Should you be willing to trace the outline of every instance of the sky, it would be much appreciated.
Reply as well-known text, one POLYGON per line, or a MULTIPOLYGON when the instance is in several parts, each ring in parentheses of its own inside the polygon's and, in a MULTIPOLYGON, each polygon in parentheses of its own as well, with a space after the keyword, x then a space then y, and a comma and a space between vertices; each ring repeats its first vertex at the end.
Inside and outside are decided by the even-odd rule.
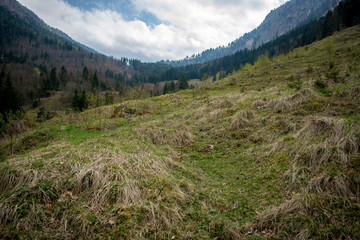
POLYGON ((207 49, 226 45, 246 33, 259 26, 269 12, 288 0, 17 0, 23 5, 34 12, 49 25, 62 31, 75 40, 101 53, 118 58, 124 57, 137 59, 147 62, 163 60, 178 60, 201 52, 207 49))

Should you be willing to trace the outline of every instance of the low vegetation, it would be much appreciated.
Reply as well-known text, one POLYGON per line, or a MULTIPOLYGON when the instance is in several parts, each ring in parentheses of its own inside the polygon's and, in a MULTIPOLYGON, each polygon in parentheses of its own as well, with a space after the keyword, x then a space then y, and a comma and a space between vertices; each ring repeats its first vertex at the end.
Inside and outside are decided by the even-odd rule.
MULTIPOLYGON (((59 112, 59 116, 30 127, 26 132, 18 134, 10 145, 10 140, 3 141, 0 148, 0 238, 10 239, 266 239, 356 239, 360 234, 360 153, 360 86, 360 27, 356 26, 335 34, 331 37, 269 60, 263 57, 255 63, 218 81, 208 83, 200 88, 88 110, 81 113, 59 112)), ((27 113, 28 123, 35 122, 36 114, 27 113)))

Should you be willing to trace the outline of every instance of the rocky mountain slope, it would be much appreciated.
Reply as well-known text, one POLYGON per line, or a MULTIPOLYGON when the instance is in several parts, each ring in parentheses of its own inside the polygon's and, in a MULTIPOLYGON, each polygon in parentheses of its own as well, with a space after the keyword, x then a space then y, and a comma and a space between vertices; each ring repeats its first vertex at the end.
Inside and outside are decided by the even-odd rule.
POLYGON ((203 63, 209 61, 229 55, 246 48, 250 49, 255 48, 284 34, 297 27, 319 18, 328 12, 327 11, 335 7, 341 0, 320 0, 316 1, 310 0, 292 0, 287 2, 278 8, 270 12, 260 26, 249 33, 247 33, 243 36, 229 44, 228 46, 215 49, 209 49, 194 57, 177 61, 169 62, 174 66, 181 66, 191 64, 203 63))

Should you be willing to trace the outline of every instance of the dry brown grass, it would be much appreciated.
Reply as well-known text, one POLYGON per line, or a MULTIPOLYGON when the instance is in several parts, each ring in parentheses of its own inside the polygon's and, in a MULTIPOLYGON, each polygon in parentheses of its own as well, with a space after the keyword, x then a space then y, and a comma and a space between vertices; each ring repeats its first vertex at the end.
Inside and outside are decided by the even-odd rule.
MULTIPOLYGON (((353 212, 359 213, 360 205, 352 201, 346 200, 326 194, 298 194, 293 196, 291 200, 286 201, 278 206, 269 209, 261 213, 257 220, 244 226, 244 232, 252 228, 254 235, 265 236, 263 232, 270 232, 283 239, 287 239, 290 234, 292 239, 304 240, 311 239, 357 239, 359 232, 359 222, 350 222, 348 218, 344 218, 343 214, 353 212), (347 233, 334 230, 339 228, 345 229, 347 233), (287 234, 282 230, 287 229, 287 234), (337 219, 336 223, 333 219, 337 219), (330 230, 331 227, 335 229, 330 230), (337 210, 334 209, 335 205, 337 210)), ((352 215, 350 221, 357 221, 357 216, 352 215)))
POLYGON ((134 132, 144 141, 157 145, 162 144, 168 144, 174 147, 177 147, 189 144, 195 140, 195 138, 188 127, 184 125, 171 126, 170 124, 163 126, 162 122, 158 121, 154 121, 150 123, 140 127, 134 128, 134 132))
MULTIPOLYGON (((359 179, 353 179, 351 182, 350 179, 344 180, 341 176, 332 177, 321 174, 325 169, 331 169, 331 166, 338 166, 338 170, 347 168, 352 157, 357 155, 359 151, 360 139, 358 135, 358 128, 354 126, 347 129, 343 120, 335 120, 328 118, 318 118, 314 119, 310 119, 308 123, 297 133, 294 135, 296 140, 303 143, 295 150, 293 150, 294 154, 292 162, 293 169, 291 174, 292 183, 299 183, 298 177, 299 169, 306 168, 305 175, 299 178, 302 179, 310 178, 307 189, 313 188, 321 192, 318 188, 323 188, 323 191, 331 190, 331 191, 340 193, 341 192, 346 193, 351 192, 352 186, 353 185, 359 184, 359 179), (329 183, 333 183, 333 190, 329 189, 329 183), (319 143, 314 143, 316 138, 319 143), (347 190, 340 190, 345 188, 346 185, 347 190)), ((300 171, 300 175, 304 175, 304 171, 300 171)), ((344 194, 344 196, 349 196, 349 194, 344 194)))
MULTIPOLYGON (((271 139, 268 135, 269 142, 273 142, 269 147, 268 157, 272 154, 283 153, 289 154, 290 169, 285 173, 284 180, 288 182, 284 196, 292 196, 291 200, 286 201, 279 205, 268 209, 257 216, 255 221, 246 225, 244 232, 252 228, 252 234, 264 236, 269 233, 285 239, 284 230, 296 239, 356 239, 359 234, 358 229, 359 224, 357 220, 360 213, 359 197, 360 181, 360 176, 351 169, 358 156, 360 145, 359 125, 352 121, 330 117, 321 117, 316 115, 299 120, 300 127, 295 125, 287 138, 282 138, 276 132, 271 139), (342 231, 335 231, 331 229, 342 229, 342 231), (347 218, 343 216, 349 214, 347 218)), ((265 136, 273 129, 285 129, 285 123, 282 118, 267 121, 265 127, 259 130, 260 135, 265 136)), ((294 95, 288 99, 292 107, 313 94, 294 95)))
POLYGON ((289 96, 278 98, 272 99, 272 100, 264 98, 260 99, 256 101, 252 104, 252 108, 256 110, 267 108, 273 109, 274 114, 275 113, 286 113, 292 111, 301 104, 305 102, 306 100, 316 96, 316 95, 313 90, 306 88, 302 90, 291 96, 289 96))
POLYGON ((295 137, 314 136, 323 136, 327 134, 332 134, 334 137, 338 138, 342 133, 344 125, 343 124, 343 120, 342 122, 340 121, 336 123, 330 118, 324 117, 322 118, 316 117, 312 119, 295 135, 295 137))
POLYGON ((250 110, 246 110, 238 113, 231 118, 230 128, 233 130, 237 130, 245 128, 254 123, 257 122, 258 118, 254 112, 250 110))
POLYGON ((271 108, 273 109, 275 113, 283 113, 288 112, 293 110, 302 103, 306 100, 314 96, 316 94, 310 89, 304 89, 291 96, 287 97, 280 98, 272 100, 266 105, 267 108, 271 108))
MULTIPOLYGON (((175 225, 181 225, 185 216, 179 205, 185 201, 194 190, 193 186, 186 182, 177 180, 171 174, 172 169, 181 167, 169 158, 158 157, 150 152, 139 149, 136 153, 116 152, 107 147, 97 148, 90 141, 85 149, 79 149, 69 146, 52 145, 45 149, 34 153, 34 158, 25 160, 21 157, 13 158, 9 167, 12 171, 2 172, 0 176, 0 193, 7 193, 8 197, 0 203, 0 220, 1 224, 17 223, 15 227, 20 231, 34 228, 38 224, 43 227, 42 233, 38 232, 36 236, 46 238, 56 236, 60 238, 104 238, 103 233, 124 224, 129 226, 125 236, 132 239, 143 239, 149 236, 164 238, 163 232, 175 225), (141 214, 141 221, 135 220, 135 214, 141 214), (100 230, 101 234, 96 232, 93 223, 100 230), (109 208, 109 205, 113 206, 110 212, 103 210, 109 208), (71 212, 74 206, 79 212, 71 212), (62 210, 71 206, 70 210, 62 210), (50 162, 47 156, 52 156, 50 162), (41 218, 36 216, 41 212, 41 218)), ((179 236, 190 232, 179 230, 179 236)))

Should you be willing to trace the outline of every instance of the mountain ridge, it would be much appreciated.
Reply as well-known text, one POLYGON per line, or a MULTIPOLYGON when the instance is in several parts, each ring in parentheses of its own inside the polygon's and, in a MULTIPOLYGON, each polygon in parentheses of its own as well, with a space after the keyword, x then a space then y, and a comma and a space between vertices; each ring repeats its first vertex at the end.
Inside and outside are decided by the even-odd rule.
POLYGON ((78 46, 86 50, 95 53, 99 53, 93 49, 78 42, 73 39, 65 33, 59 29, 50 26, 46 23, 32 11, 26 7, 24 6, 16 0, 4 0, 0 2, 0 6, 2 6, 6 7, 10 10, 13 11, 24 19, 28 21, 29 21, 30 24, 33 19, 38 25, 38 26, 55 34, 60 37, 65 39, 78 46))
POLYGON ((278 8, 270 12, 259 26, 250 32, 245 34, 239 38, 230 43, 225 47, 220 47, 213 49, 204 50, 201 54, 194 55, 191 57, 176 61, 167 61, 165 62, 174 66, 182 66, 192 64, 200 64, 232 54, 236 52, 247 48, 250 49, 256 48, 288 32, 293 29, 323 16, 329 10, 335 7, 341 0, 321 0, 317 1, 307 0, 292 0, 285 3, 278 8))

